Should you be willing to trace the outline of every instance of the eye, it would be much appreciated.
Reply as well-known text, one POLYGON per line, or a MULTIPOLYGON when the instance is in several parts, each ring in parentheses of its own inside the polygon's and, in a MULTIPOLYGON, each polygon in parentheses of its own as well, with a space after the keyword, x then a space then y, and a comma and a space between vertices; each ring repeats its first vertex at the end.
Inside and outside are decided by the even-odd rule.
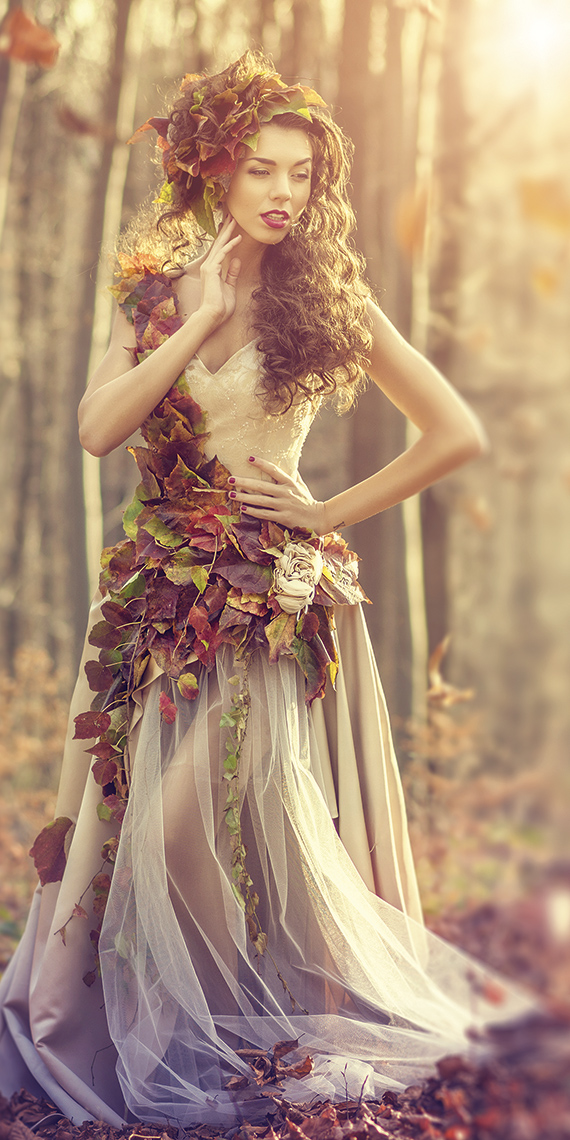
POLYGON ((261 175, 265 175, 269 173, 269 171, 265 169, 261 168, 254 168, 249 171, 249 173, 255 176, 261 175))
POLYGON ((309 180, 309 173, 306 171, 302 171, 293 176, 298 180, 302 181, 306 181, 309 180))

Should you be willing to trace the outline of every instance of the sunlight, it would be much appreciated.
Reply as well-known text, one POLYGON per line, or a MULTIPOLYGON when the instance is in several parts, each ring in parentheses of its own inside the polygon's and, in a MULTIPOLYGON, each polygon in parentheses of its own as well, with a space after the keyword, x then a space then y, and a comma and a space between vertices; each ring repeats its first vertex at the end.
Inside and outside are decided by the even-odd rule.
POLYGON ((568 47, 570 46, 570 14, 567 0, 507 0, 504 10, 504 42, 509 54, 509 68, 530 72, 542 71, 546 68, 555 67, 567 58, 568 47))

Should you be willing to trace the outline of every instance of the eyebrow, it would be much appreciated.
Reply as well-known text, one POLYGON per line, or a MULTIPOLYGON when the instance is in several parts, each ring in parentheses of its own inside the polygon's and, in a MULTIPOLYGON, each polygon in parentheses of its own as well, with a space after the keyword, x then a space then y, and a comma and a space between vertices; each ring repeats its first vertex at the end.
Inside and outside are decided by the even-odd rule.
MULTIPOLYGON (((278 164, 273 160, 266 159, 253 154, 252 158, 246 159, 246 161, 256 161, 263 164, 272 166, 276 166, 278 164)), ((298 166, 313 162, 312 159, 309 155, 307 158, 300 160, 293 164, 293 166, 298 166)))

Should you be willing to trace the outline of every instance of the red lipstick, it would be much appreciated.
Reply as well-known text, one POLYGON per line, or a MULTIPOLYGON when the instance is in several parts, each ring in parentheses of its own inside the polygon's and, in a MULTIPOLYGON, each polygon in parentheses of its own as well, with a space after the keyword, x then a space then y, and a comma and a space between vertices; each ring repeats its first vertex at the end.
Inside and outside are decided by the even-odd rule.
POLYGON ((271 228, 281 229, 285 227, 289 220, 289 215, 283 211, 270 211, 261 215, 262 220, 271 228))

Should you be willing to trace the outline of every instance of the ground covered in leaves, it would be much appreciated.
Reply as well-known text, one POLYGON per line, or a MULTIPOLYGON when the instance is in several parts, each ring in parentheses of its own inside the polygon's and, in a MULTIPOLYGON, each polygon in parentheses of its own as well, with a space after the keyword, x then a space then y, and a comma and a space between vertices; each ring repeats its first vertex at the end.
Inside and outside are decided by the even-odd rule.
MULTIPOLYGON (((492 1033, 493 1057, 475 1066, 460 1057, 447 1057, 438 1064, 438 1075, 397 1095, 387 1091, 380 1100, 347 1101, 334 1105, 329 1103, 291 1104, 280 1097, 278 1086, 269 1100, 266 1122, 254 1126, 244 1123, 224 1134, 232 1140, 368 1140, 425 1138, 429 1140, 561 1140, 570 1137, 570 1013, 559 1010, 534 1015, 529 1019, 492 1033)), ((131 1125, 120 1131, 101 1123, 70 1124, 48 1101, 39 1101, 22 1091, 9 1101, 0 1099, 0 1140, 33 1140, 37 1135, 50 1140, 181 1140, 185 1137, 201 1140, 218 1140, 223 1134, 205 1125, 186 1132, 173 1127, 131 1125)))

